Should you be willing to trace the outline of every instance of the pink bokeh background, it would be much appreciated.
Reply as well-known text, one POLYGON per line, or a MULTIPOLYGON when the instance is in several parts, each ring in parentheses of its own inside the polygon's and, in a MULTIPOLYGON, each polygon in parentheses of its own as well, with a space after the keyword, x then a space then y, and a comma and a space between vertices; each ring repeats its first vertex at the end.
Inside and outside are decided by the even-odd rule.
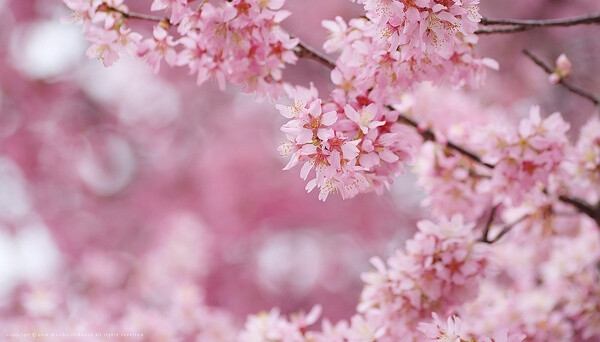
MULTIPOLYGON (((309 309, 315 304, 322 303, 324 315, 333 320, 349 317, 354 311, 362 284, 359 274, 369 269, 368 259, 374 255, 386 255, 414 232, 414 223, 426 215, 427 209, 419 206, 423 196, 412 174, 400 176, 389 192, 381 196, 371 194, 344 201, 336 196, 320 203, 314 193, 307 194, 296 170, 282 172, 285 161, 276 152, 283 135, 278 129, 284 121, 271 102, 258 103, 231 84, 223 93, 212 83, 197 87, 185 70, 165 68, 156 77, 142 61, 125 58, 109 69, 83 55, 86 45, 78 27, 60 25, 59 17, 68 13, 60 2, 47 0, 0 0, 0 317, 7 321, 25 317, 44 317, 44 305, 67 312, 77 303, 117 316, 131 306, 154 311, 154 299, 171 292, 180 284, 194 284, 208 306, 225 309, 239 326, 247 315, 276 306, 286 313, 309 309), (27 306, 23 297, 41 287, 41 305, 27 306)), ((513 35, 480 37, 480 53, 500 61, 501 72, 490 72, 487 86, 467 94, 483 106, 497 107, 506 112, 526 114, 530 104, 540 103, 546 112, 561 111, 575 129, 594 112, 590 103, 546 82, 547 76, 519 53, 524 46, 550 62, 565 51, 574 65, 574 81, 589 89, 600 89, 599 44, 591 26, 564 29, 550 29, 513 35)), ((340 15, 347 19, 361 15, 361 7, 348 1, 320 1, 288 0, 285 7, 293 13, 283 26, 310 45, 320 48, 327 35, 319 22, 340 15)), ((483 0, 481 13, 490 18, 546 18, 600 11, 600 3, 594 0, 563 1, 537 0, 505 2, 483 0)), ((327 69, 313 61, 301 59, 296 66, 286 69, 286 80, 306 86, 312 80, 320 89, 331 89, 327 69)), ((132 10, 144 10, 144 5, 131 3, 132 10)))

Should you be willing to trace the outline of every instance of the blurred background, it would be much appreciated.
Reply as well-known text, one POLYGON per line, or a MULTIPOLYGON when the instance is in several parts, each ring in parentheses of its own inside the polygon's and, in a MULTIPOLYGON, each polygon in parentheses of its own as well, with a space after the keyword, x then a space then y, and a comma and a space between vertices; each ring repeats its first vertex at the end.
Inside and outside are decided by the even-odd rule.
MULTIPOLYGON (((125 57, 109 69, 85 57, 86 43, 78 25, 62 25, 58 18, 69 13, 59 0, 0 0, 0 328, 1 332, 53 328, 92 330, 107 326, 172 331, 175 320, 182 317, 197 322, 197 316, 180 312, 184 302, 220 312, 224 323, 240 327, 247 315, 276 306, 286 313, 309 309, 315 304, 323 304, 324 315, 334 320, 350 317, 361 289, 360 273, 369 269, 368 259, 374 255, 385 256, 413 234, 415 221, 428 216, 420 204, 424 196, 411 173, 399 177, 389 192, 381 196, 370 194, 344 201, 334 195, 322 204, 315 193, 307 194, 297 170, 281 171, 286 162, 277 154, 277 146, 284 138, 279 128, 285 121, 270 102, 258 103, 231 85, 222 93, 213 82, 197 87, 186 70, 163 67, 158 77, 141 61, 125 57)), ((572 125, 572 135, 593 113, 592 105, 547 81, 547 76, 519 52, 525 46, 551 64, 564 51, 573 63, 573 82, 600 93, 600 46, 597 26, 547 29, 505 36, 482 36, 478 49, 481 54, 499 60, 501 72, 490 72, 487 85, 483 89, 464 91, 474 106, 470 116, 479 115, 475 108, 494 108, 516 120, 526 115, 531 104, 540 103, 545 113, 560 111, 572 125)), ((293 13, 283 26, 309 44, 319 49, 327 35, 319 22, 340 15, 347 20, 361 15, 361 7, 348 1, 288 0, 285 7, 293 13)), ((564 17, 600 11, 598 0, 543 0, 511 1, 482 0, 482 15, 492 18, 541 18, 564 17)), ((291 83, 305 85, 314 80, 323 95, 331 87, 327 69, 311 60, 302 60, 285 72, 291 83)), ((444 88, 438 92, 446 98, 465 95, 463 91, 444 88)), ((148 3, 129 2, 132 11, 143 11, 148 3)), ((138 30, 151 33, 151 25, 135 24, 138 30)))

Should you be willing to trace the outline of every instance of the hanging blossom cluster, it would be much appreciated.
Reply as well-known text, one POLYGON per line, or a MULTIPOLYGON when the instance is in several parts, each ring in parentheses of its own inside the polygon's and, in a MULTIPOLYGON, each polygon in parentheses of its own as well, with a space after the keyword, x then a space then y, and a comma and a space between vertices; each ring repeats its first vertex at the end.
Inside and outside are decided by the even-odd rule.
POLYGON ((294 64, 297 59, 294 49, 299 42, 280 27, 280 23, 291 13, 281 9, 284 1, 272 0, 268 1, 238 0, 213 5, 204 1, 177 1, 155 0, 150 8, 154 11, 171 11, 170 19, 159 20, 155 25, 152 36, 144 39, 140 33, 135 32, 128 26, 129 12, 122 0, 65 0, 66 5, 74 12, 73 17, 83 23, 84 35, 92 44, 87 53, 88 57, 101 59, 106 66, 112 65, 122 53, 131 53, 146 59, 154 71, 158 73, 162 59, 171 66, 189 67, 190 74, 196 75, 198 86, 209 79, 215 79, 221 88, 225 89, 226 81, 242 86, 246 93, 256 92, 258 98, 269 96, 275 98, 282 94, 282 72, 286 64, 294 64))
POLYGON ((487 67, 497 69, 498 65, 493 59, 475 57, 473 50, 478 38, 475 33, 481 17, 478 10, 478 0, 458 1, 437 1, 432 0, 410 1, 380 0, 358 0, 364 6, 366 13, 365 18, 353 19, 347 24, 341 17, 336 17, 334 21, 324 21, 323 26, 331 33, 323 48, 328 52, 340 52, 335 69, 331 74, 333 82, 339 87, 339 91, 354 96, 372 89, 374 100, 388 102, 396 98, 401 91, 411 88, 414 84, 425 81, 441 82, 446 80, 453 84, 477 86, 481 84, 487 67))
POLYGON ((520 122, 517 132, 497 134, 492 137, 485 137, 483 142, 485 151, 483 155, 483 160, 495 165, 493 172, 490 186, 500 200, 510 200, 513 205, 519 205, 526 194, 536 186, 547 187, 550 175, 559 173, 561 163, 565 158, 569 144, 566 134, 570 126, 564 121, 559 113, 554 113, 544 119, 541 118, 539 106, 533 106, 528 117, 520 122))
POLYGON ((419 230, 414 237, 406 242, 406 249, 398 251, 385 262, 375 257, 372 261, 376 271, 362 275, 366 285, 362 293, 358 310, 368 316, 379 317, 391 337, 402 338, 412 330, 416 322, 427 319, 434 312, 445 313, 453 307, 477 296, 479 281, 492 270, 489 251, 485 245, 476 242, 476 235, 472 224, 464 224, 462 216, 456 215, 451 220, 441 219, 436 223, 429 221, 422 221, 418 223, 419 230))
POLYGON ((576 146, 577 157, 574 164, 570 168, 570 173, 574 175, 581 183, 581 188, 586 192, 585 196, 592 202, 600 200, 600 189, 593 184, 600 184, 600 120, 593 118, 581 128, 579 139, 576 146))
POLYGON ((600 239, 595 225, 583 220, 575 220, 570 223, 563 221, 562 225, 573 225, 575 232, 571 236, 563 235, 544 239, 543 243, 531 244, 530 240, 520 240, 513 236, 508 240, 494 247, 496 261, 501 264, 502 272, 495 277, 486 278, 481 282, 479 296, 473 301, 468 302, 458 308, 456 314, 467 324, 462 327, 463 336, 481 336, 490 335, 500 326, 511 335, 524 334, 527 341, 596 341, 600 335, 600 317, 598 313, 599 270, 597 264, 600 257, 600 239))
POLYGON ((64 3, 73 11, 70 17, 63 20, 80 23, 83 25, 83 30, 84 36, 93 44, 86 50, 86 55, 91 58, 97 58, 101 60, 105 66, 111 66, 117 61, 122 53, 135 53, 137 46, 142 39, 141 35, 125 25, 126 19, 119 11, 128 11, 128 7, 124 5, 123 0, 110 0, 106 2, 95 0, 65 0, 64 3), (116 10, 109 10, 112 8, 116 10))
POLYGON ((475 220, 489 207, 491 194, 487 191, 489 180, 481 176, 486 171, 482 167, 465 157, 433 142, 426 142, 422 146, 418 154, 414 169, 419 176, 418 183, 428 195, 423 201, 421 205, 432 208, 437 215, 449 216, 462 213, 467 220, 475 220))
POLYGON ((284 156, 292 155, 284 171, 302 162, 300 176, 306 180, 314 169, 314 173, 306 187, 310 193, 315 187, 319 189, 319 198, 325 201, 330 193, 336 192, 341 194, 342 198, 350 198, 360 193, 374 190, 379 192, 393 181, 392 177, 396 174, 404 172, 403 163, 410 162, 419 139, 418 135, 407 126, 397 123, 398 114, 365 99, 361 102, 341 102, 331 101, 325 102, 318 97, 317 91, 311 84, 310 88, 299 87, 287 89, 289 96, 294 102, 290 105, 276 105, 282 115, 290 120, 281 128, 286 134, 288 141, 281 144, 279 151, 284 156))

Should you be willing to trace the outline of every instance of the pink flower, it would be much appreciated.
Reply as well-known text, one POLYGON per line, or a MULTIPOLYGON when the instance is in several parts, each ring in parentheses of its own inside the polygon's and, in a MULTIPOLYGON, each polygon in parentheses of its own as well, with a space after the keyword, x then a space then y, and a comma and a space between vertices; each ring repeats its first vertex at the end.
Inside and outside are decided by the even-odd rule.
POLYGON ((174 24, 181 22, 184 17, 188 14, 189 9, 187 6, 189 0, 153 0, 151 7, 151 11, 155 11, 170 10, 171 14, 170 21, 174 24))
POLYGON ((418 329, 427 337, 429 341, 448 341, 459 342, 463 341, 461 334, 461 322, 459 318, 455 316, 448 317, 445 323, 441 321, 436 313, 432 313, 433 321, 432 323, 427 323, 423 322, 419 323, 418 329))
POLYGON ((368 130, 384 125, 386 121, 374 121, 374 120, 378 113, 377 106, 373 103, 361 109, 359 114, 352 106, 346 104, 345 110, 345 114, 350 120, 358 125, 363 134, 367 134, 368 130))
POLYGON ((519 205, 529 190, 533 189, 536 184, 548 185, 550 175, 555 174, 561 171, 559 167, 564 157, 568 143, 566 135, 570 125, 564 121, 559 113, 555 113, 542 120, 539 107, 535 106, 530 109, 530 116, 520 122, 518 133, 506 136, 498 134, 498 139, 489 144, 484 160, 496 165, 493 171, 491 186, 496 190, 496 198, 504 200, 505 195, 513 205, 519 205))
POLYGON ((84 36, 93 43, 86 52, 86 55, 91 58, 97 58, 101 60, 105 66, 111 66, 118 60, 122 51, 129 51, 135 49, 141 38, 139 34, 130 30, 123 26, 118 30, 107 30, 97 26, 89 26, 84 29, 84 36))
POLYGON ((348 26, 344 20, 340 16, 336 16, 335 21, 327 20, 322 20, 322 26, 328 30, 329 34, 328 38, 324 44, 323 47, 326 52, 330 53, 341 50, 348 39, 352 40, 349 36, 350 32, 348 32, 348 26))
POLYGON ((164 58, 167 63, 171 66, 175 65, 177 61, 177 53, 174 48, 175 44, 173 39, 164 28, 159 25, 155 25, 153 33, 153 39, 147 39, 143 41, 138 45, 137 52, 138 56, 145 57, 148 64, 152 67, 155 74, 159 72, 161 60, 164 58))

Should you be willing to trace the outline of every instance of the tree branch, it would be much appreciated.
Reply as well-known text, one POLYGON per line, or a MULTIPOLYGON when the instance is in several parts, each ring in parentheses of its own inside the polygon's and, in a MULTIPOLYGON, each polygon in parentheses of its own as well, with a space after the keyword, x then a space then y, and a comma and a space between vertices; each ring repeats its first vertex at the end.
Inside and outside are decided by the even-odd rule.
MULTIPOLYGON (((130 18, 143 20, 157 22, 166 22, 170 24, 170 20, 167 18, 144 14, 140 13, 130 12, 126 12, 116 8, 103 4, 107 7, 104 8, 108 11, 120 13, 123 17, 128 19, 130 18)), ((102 10, 101 6, 98 10, 102 10)))
POLYGON ((600 228, 600 202, 593 206, 580 199, 571 196, 561 195, 558 199, 563 202, 571 205, 577 209, 580 212, 592 218, 597 224, 600 228))
POLYGON ((475 34, 481 35, 494 34, 505 34, 522 32, 528 30, 524 27, 520 26, 508 26, 506 27, 501 27, 489 28, 479 29, 475 31, 475 34))
POLYGON ((479 25, 486 26, 504 26, 499 28, 481 29, 475 32, 479 34, 510 33, 521 32, 542 27, 566 27, 580 25, 600 24, 600 13, 593 14, 588 14, 576 17, 567 18, 532 20, 504 19, 496 19, 482 18, 479 25))
POLYGON ((488 242, 489 231, 493 222, 497 210, 499 206, 500 205, 495 205, 497 206, 493 206, 485 226, 483 232, 482 231, 482 236, 479 241, 484 242, 488 242))
POLYGON ((336 62, 323 55, 318 52, 309 46, 306 45, 300 41, 296 47, 294 51, 296 55, 300 58, 306 58, 314 60, 324 65, 330 69, 334 69, 336 66, 336 62))
MULTIPOLYGON (((404 114, 399 113, 398 121, 408 125, 416 129, 421 135, 425 140, 436 142, 440 143, 435 134, 431 129, 427 129, 423 130, 419 123, 404 114)), ((446 147, 447 147, 456 151, 475 162, 490 169, 494 169, 494 165, 487 163, 483 162, 480 156, 457 144, 449 140, 445 143, 446 147)), ((387 105, 388 110, 395 111, 394 107, 387 105)))
POLYGON ((547 19, 534 20, 528 19, 524 20, 514 19, 492 19, 483 17, 480 22, 480 24, 485 26, 498 25, 512 25, 535 28, 536 27, 563 27, 590 24, 600 24, 600 13, 593 14, 588 14, 576 17, 569 18, 547 19))
MULTIPOLYGON (((565 80, 565 78, 560 78, 559 83, 560 84, 571 92, 578 95, 583 97, 595 104, 596 106, 600 105, 600 98, 585 90, 565 80)), ((525 48, 522 52, 524 54, 549 75, 553 73, 554 71, 550 66, 543 62, 543 61, 525 48)))
POLYGON ((526 219, 530 216, 530 214, 526 214, 521 217, 515 221, 509 224, 505 225, 497 235, 493 239, 489 239, 486 231, 486 235, 479 240, 478 241, 483 243, 492 244, 498 241, 505 235, 516 225, 520 223, 526 219))

